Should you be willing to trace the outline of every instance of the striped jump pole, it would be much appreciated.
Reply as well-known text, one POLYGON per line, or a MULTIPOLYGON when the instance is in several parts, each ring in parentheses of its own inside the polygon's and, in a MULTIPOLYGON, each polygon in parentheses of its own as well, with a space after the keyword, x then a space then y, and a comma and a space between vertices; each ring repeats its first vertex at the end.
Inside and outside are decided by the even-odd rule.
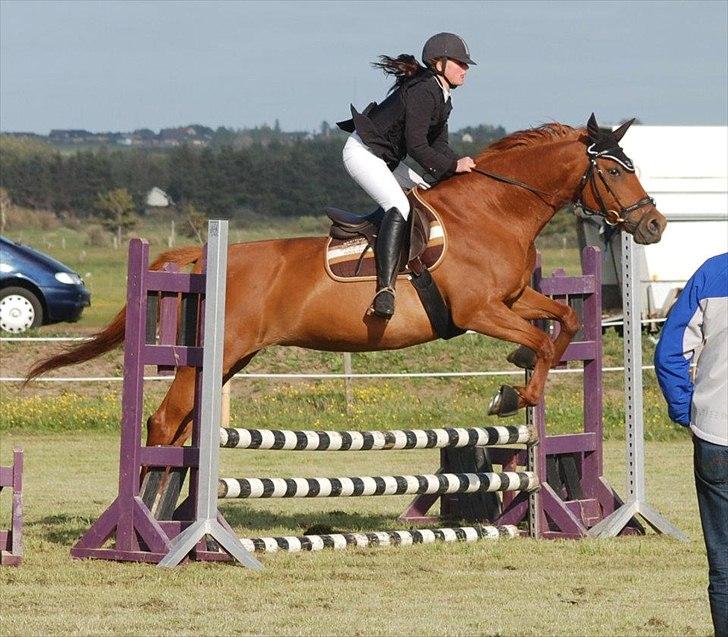
POLYGON ((248 552, 293 552, 316 551, 326 549, 343 550, 349 548, 361 548, 377 546, 408 546, 416 544, 428 544, 436 542, 460 542, 471 543, 483 540, 511 539, 520 536, 517 527, 511 525, 495 526, 478 525, 469 527, 454 527, 416 530, 327 534, 315 535, 251 538, 241 538, 241 542, 248 552))
POLYGON ((220 428, 220 446, 226 448, 270 450, 321 451, 367 451, 500 446, 514 444, 533 444, 537 439, 536 429, 527 425, 460 428, 441 428, 425 430, 355 431, 300 431, 220 428))
POLYGON ((528 492, 538 489, 538 482, 535 472, 525 472, 479 473, 446 473, 418 475, 363 477, 317 478, 220 478, 218 485, 218 497, 224 499, 344 497, 425 494, 441 494, 510 491, 521 491, 528 492))

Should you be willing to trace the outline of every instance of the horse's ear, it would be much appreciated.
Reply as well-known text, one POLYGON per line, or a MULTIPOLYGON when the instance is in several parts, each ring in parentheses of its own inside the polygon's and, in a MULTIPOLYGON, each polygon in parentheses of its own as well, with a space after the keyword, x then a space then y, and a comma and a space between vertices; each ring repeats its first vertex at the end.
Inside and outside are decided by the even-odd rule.
POLYGON ((617 129, 612 133, 612 134, 618 143, 629 128, 634 122, 637 118, 633 118, 625 122, 617 129))
POLYGON ((594 113, 592 113, 587 123, 587 131, 590 138, 594 141, 598 140, 601 135, 601 133, 594 113))

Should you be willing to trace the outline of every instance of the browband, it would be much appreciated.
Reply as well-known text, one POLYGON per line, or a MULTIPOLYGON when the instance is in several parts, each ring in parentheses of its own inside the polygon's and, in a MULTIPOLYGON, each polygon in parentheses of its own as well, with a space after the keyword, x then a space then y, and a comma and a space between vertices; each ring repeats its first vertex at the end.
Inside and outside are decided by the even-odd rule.
POLYGON ((633 162, 627 157, 622 148, 618 146, 604 150, 596 150, 595 147, 598 143, 594 141, 587 149, 587 155, 597 158, 605 158, 613 160, 617 162, 625 168, 628 172, 635 173, 635 168, 633 162))

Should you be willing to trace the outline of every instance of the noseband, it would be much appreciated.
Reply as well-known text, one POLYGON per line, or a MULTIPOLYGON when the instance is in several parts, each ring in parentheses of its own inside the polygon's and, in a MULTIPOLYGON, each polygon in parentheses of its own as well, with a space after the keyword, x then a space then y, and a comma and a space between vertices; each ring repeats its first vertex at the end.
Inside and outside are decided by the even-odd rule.
MULTIPOLYGON (((605 178, 602 170, 597 164, 597 159, 601 156, 606 156, 609 151, 602 152, 595 155, 588 151, 589 165, 580 180, 577 192, 572 202, 580 206, 586 214, 601 216, 609 226, 617 226, 626 222, 626 217, 632 212, 648 205, 656 205, 653 197, 647 196, 628 206, 624 206, 605 178), (592 189, 599 204, 600 210, 592 209, 585 205, 582 197, 584 189, 587 183, 591 183, 592 189), (608 208, 598 188, 597 176, 608 192, 618 204, 619 210, 613 210, 608 208)), ((546 197, 553 199, 552 195, 522 182, 475 167, 472 171, 504 183, 521 187, 541 197, 546 197)))
POLYGON ((605 178, 602 170, 597 164, 598 155, 594 156, 589 155, 589 165, 579 183, 575 201, 586 214, 600 216, 604 218, 606 225, 616 226, 625 222, 627 215, 643 207, 650 205, 654 206, 655 202, 652 197, 647 196, 628 206, 624 206, 605 178), (584 204, 582 195, 587 182, 591 183, 592 190, 601 210, 592 210, 584 204), (597 176, 608 192, 618 204, 619 210, 612 210, 607 207, 597 185, 597 176))

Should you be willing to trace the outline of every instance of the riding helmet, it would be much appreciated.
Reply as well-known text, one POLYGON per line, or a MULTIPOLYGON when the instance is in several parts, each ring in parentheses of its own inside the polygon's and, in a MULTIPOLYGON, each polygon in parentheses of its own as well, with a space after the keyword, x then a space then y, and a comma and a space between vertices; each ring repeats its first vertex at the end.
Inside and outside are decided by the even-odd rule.
POLYGON ((457 61, 471 65, 475 65, 477 63, 471 59, 468 47, 464 40, 459 36, 452 33, 443 32, 432 36, 426 42, 423 48, 422 55, 422 61, 426 64, 432 61, 443 57, 453 59, 457 61))

